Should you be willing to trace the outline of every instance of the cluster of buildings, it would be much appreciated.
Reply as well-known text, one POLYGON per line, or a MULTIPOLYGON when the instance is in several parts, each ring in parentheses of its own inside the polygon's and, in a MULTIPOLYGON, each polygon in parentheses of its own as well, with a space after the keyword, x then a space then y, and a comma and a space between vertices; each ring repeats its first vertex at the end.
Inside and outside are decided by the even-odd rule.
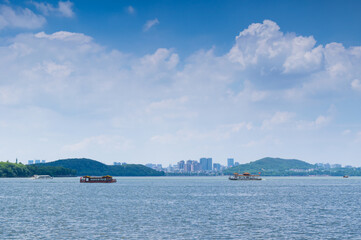
POLYGON ((155 164, 149 163, 144 166, 146 166, 155 170, 159 171, 163 171, 162 164, 155 164))
MULTIPOLYGON (((338 168, 342 168, 342 165, 341 164, 337 164, 321 163, 317 163, 315 164, 318 168, 323 169, 327 169, 338 168)), ((345 168, 352 168, 354 167, 350 165, 346 165, 346 166, 343 167, 345 168)))
POLYGON ((122 162, 113 162, 113 165, 126 165, 127 163, 126 162, 120 163, 122 162))
POLYGON ((234 162, 234 158, 228 158, 227 161, 227 166, 222 165, 219 163, 213 163, 213 159, 211 158, 200 158, 200 160, 199 161, 195 160, 182 160, 177 163, 178 164, 172 165, 171 164, 167 167, 163 168, 161 164, 153 164, 151 163, 144 165, 151 168, 155 170, 162 171, 169 173, 215 173, 220 172, 225 169, 231 167, 239 165, 239 163, 238 162, 234 162))
POLYGON ((45 163, 47 162, 44 160, 28 160, 28 165, 36 164, 45 163))

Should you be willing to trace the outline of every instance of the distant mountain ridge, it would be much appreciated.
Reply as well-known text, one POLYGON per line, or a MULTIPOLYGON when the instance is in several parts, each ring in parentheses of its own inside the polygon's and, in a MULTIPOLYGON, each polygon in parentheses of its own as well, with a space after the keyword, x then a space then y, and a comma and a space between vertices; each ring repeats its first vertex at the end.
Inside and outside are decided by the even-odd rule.
POLYGON ((231 174, 236 172, 240 173, 247 172, 253 173, 257 173, 261 172, 262 175, 273 175, 277 176, 288 175, 298 175, 297 172, 306 172, 306 170, 314 169, 315 165, 300 160, 294 159, 289 159, 275 158, 267 157, 246 164, 242 164, 225 170, 224 173, 227 174, 231 174))
POLYGON ((55 161, 42 164, 40 165, 51 166, 58 166, 70 169, 75 169, 78 176, 88 175, 99 176, 103 175, 122 176, 163 176, 165 172, 160 172, 152 169, 140 164, 113 165, 107 165, 95 160, 84 158, 73 158, 69 159, 62 159, 55 161))

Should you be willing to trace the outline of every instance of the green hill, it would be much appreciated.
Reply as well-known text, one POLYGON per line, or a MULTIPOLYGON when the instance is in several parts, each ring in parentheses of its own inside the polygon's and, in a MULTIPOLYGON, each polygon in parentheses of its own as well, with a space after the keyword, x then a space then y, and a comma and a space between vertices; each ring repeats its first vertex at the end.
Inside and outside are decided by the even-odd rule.
POLYGON ((140 164, 112 165, 107 165, 97 161, 91 159, 81 158, 77 158, 73 159, 63 159, 52 162, 46 163, 40 165, 51 166, 58 166, 62 167, 76 170, 78 176, 88 175, 99 176, 105 175, 120 176, 163 176, 165 172, 160 172, 152 169, 140 164))
POLYGON ((65 176, 75 176, 76 172, 75 170, 70 169, 59 166, 45 166, 40 164, 28 165, 24 165, 20 163, 18 164, 6 162, 0 162, 0 177, 30 177, 34 175, 49 175, 54 177, 65 176))
POLYGON ((262 175, 284 176, 291 175, 306 175, 308 169, 313 169, 316 167, 309 163, 300 160, 294 159, 290 159, 272 158, 269 157, 245 164, 242 164, 222 171, 226 174, 232 174, 236 172, 240 173, 247 172, 254 174, 261 172, 262 175))

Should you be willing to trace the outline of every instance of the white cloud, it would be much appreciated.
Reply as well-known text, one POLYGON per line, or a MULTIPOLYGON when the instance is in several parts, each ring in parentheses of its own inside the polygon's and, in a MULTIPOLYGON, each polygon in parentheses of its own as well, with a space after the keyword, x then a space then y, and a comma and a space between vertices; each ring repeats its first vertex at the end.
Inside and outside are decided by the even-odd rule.
POLYGON ((237 94, 236 99, 247 99, 251 101, 252 102, 257 102, 265 100, 270 94, 266 91, 260 90, 255 89, 249 81, 245 81, 244 84, 244 88, 237 94))
POLYGON ((34 35, 37 38, 44 38, 52 40, 73 41, 76 42, 84 43, 88 43, 92 41, 92 38, 83 34, 79 33, 75 33, 63 31, 59 31, 49 35, 43 32, 40 32, 34 35))
POLYGON ((270 74, 271 72, 286 73, 303 73, 313 71, 319 69, 322 59, 322 46, 315 47, 316 42, 313 37, 297 37, 291 34, 284 35, 280 30, 279 26, 274 21, 266 20, 262 23, 257 23, 253 24, 239 34, 236 38, 236 43, 230 51, 228 56, 231 61, 239 63, 243 69, 253 65, 262 65, 267 68, 270 68, 261 74, 270 74))
POLYGON ((145 32, 149 30, 154 26, 160 23, 158 19, 156 18, 152 20, 148 20, 143 27, 143 31, 145 31, 145 32))
POLYGON ((294 118, 295 114, 291 112, 276 112, 272 117, 263 121, 261 129, 271 129, 275 126, 280 125, 282 125, 289 122, 294 118))
POLYGON ((27 8, 20 8, 20 7, 15 9, 9 6, 4 5, 0 5, 0 30, 6 28, 19 28, 34 29, 42 27, 45 24, 46 20, 44 17, 36 14, 29 9, 27 8))
POLYGON ((128 6, 127 8, 127 12, 130 14, 134 14, 135 13, 135 9, 131 6, 128 6))
POLYGON ((323 127, 329 123, 332 119, 330 116, 326 116, 320 115, 313 121, 307 121, 301 120, 303 121, 298 121, 297 126, 297 128, 301 130, 310 129, 316 129, 322 127, 323 127))
POLYGON ((158 48, 154 54, 148 54, 146 55, 140 59, 140 64, 134 65, 134 69, 136 73, 142 76, 146 75, 150 75, 154 74, 158 76, 163 76, 162 72, 163 73, 166 73, 170 71, 175 70, 175 68, 179 62, 179 56, 171 50, 163 48, 158 48))
POLYGON ((64 2, 60 1, 58 4, 58 8, 59 14, 60 12, 63 16, 68 17, 73 17, 74 15, 74 13, 72 9, 73 5, 73 3, 69 1, 64 2))
POLYGON ((57 7, 54 7, 52 4, 43 2, 32 2, 36 8, 46 16, 54 14, 66 17, 72 17, 75 15, 73 11, 73 3, 69 1, 59 1, 57 7))
POLYGON ((351 83, 352 90, 353 89, 359 91, 361 91, 361 84, 360 80, 356 79, 354 79, 351 83))
POLYGON ((240 131, 242 129, 252 130, 253 128, 253 124, 250 122, 242 122, 240 123, 225 125, 231 129, 231 131, 236 133, 240 131))
MULTIPOLYGON (((325 46, 317 45, 313 37, 281 32, 277 24, 271 21, 252 25, 239 34, 233 47, 225 55, 216 55, 214 49, 201 50, 184 59, 173 49, 161 48, 142 56, 127 54, 101 46, 91 37, 84 34, 63 31, 52 33, 22 34, 1 43, 0 50, 0 121, 3 125, 15 122, 6 129, 10 133, 0 136, 0 144, 7 146, 7 137, 25 122, 20 118, 33 114, 29 110, 17 115, 10 114, 14 108, 21 109, 29 106, 53 110, 40 115, 44 122, 37 118, 30 118, 30 125, 40 122, 50 127, 29 129, 28 135, 42 135, 38 138, 50 139, 47 144, 51 144, 53 152, 63 151, 65 155, 88 153, 92 156, 106 156, 107 160, 120 153, 131 161, 136 162, 151 156, 165 162, 180 160, 185 148, 197 156, 209 152, 216 157, 229 152, 244 157, 257 155, 262 146, 262 154, 269 155, 275 151, 298 150, 292 147, 298 145, 306 131, 312 139, 320 139, 318 143, 323 146, 322 129, 327 129, 330 135, 339 136, 341 129, 335 130, 335 125, 340 119, 357 113, 358 96, 350 93, 358 88, 360 76, 361 50, 356 47, 346 48, 340 44, 332 43, 325 46), (339 113, 321 114, 330 103, 336 105, 339 113), (161 144, 168 144, 165 151, 161 144), (127 147, 126 143, 137 148, 127 147), (354 109, 351 113, 346 109, 354 109)), ((359 130, 345 125, 354 133, 359 130)), ((18 133, 15 138, 22 138, 18 133)), ((353 120, 355 125, 360 124, 353 120)))

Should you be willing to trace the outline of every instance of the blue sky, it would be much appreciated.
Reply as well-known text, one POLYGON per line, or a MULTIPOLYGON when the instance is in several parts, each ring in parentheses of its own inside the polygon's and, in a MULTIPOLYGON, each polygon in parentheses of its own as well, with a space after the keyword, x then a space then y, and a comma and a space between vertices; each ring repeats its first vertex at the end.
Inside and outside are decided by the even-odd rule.
POLYGON ((134 163, 175 163, 180 160, 197 159, 201 157, 213 157, 215 162, 225 163, 227 157, 234 157, 237 162, 248 162, 265 156, 301 159, 312 163, 325 162, 359 165, 361 154, 361 113, 359 105, 361 98, 361 54, 360 1, 131 1, 4 1, 0 3, 0 160, 55 159, 73 157, 88 157, 108 163, 115 161, 134 163))

